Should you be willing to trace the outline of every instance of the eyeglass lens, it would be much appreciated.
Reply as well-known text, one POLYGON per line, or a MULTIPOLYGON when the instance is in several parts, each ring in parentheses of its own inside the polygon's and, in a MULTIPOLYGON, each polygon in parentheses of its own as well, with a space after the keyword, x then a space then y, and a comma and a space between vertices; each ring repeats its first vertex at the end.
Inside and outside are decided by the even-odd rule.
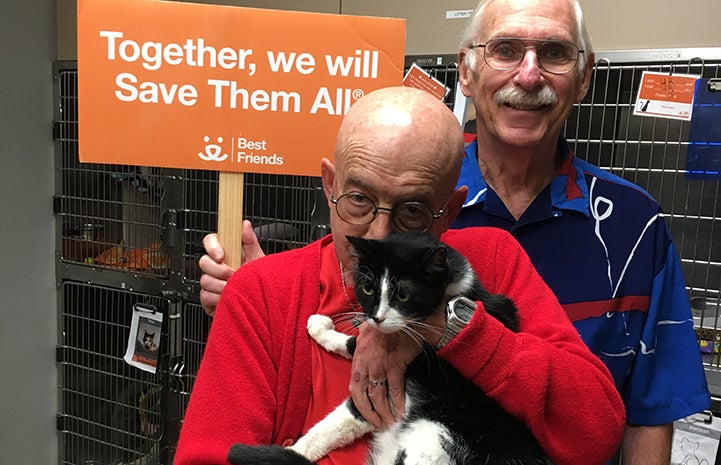
POLYGON ((369 198, 359 193, 349 193, 341 195, 337 200, 331 200, 336 206, 337 212, 340 218, 350 224, 363 225, 371 223, 380 211, 389 211, 392 220, 396 227, 403 231, 424 231, 429 229, 434 220, 434 214, 427 206, 419 202, 405 202, 397 204, 391 208, 379 207, 369 198))
POLYGON ((540 66, 547 71, 553 73, 565 73, 574 68, 578 57, 579 50, 577 46, 569 42, 559 41, 541 41, 535 46, 526 46, 524 40, 512 38, 495 38, 489 40, 485 45, 484 56, 487 64, 497 70, 511 70, 521 63, 528 48, 535 48, 540 66))

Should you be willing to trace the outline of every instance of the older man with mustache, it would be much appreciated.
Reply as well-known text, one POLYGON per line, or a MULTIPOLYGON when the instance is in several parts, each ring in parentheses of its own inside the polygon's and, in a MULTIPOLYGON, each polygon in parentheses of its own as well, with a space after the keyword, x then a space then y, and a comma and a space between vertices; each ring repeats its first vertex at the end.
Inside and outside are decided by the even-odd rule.
POLYGON ((709 407, 710 401, 678 257, 658 203, 641 188, 575 157, 560 132, 574 102, 580 102, 588 91, 594 56, 579 4, 573 0, 488 0, 480 3, 465 32, 459 57, 461 91, 473 100, 477 116, 476 139, 467 148, 459 185, 469 186, 467 200, 453 227, 494 226, 510 231, 529 254, 539 272, 553 290, 585 342, 610 369, 627 408, 627 423, 621 451, 622 464, 669 464, 673 421, 709 407))

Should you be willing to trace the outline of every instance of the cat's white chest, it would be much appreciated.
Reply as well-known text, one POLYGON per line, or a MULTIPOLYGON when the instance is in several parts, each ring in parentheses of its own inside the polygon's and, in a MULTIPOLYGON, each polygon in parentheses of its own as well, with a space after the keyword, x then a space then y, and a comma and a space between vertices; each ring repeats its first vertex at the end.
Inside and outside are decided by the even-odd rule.
POLYGON ((397 424, 387 430, 375 433, 368 463, 370 465, 395 465, 400 454, 405 455, 404 465, 451 465, 451 460, 444 447, 444 442, 447 448, 453 439, 448 430, 441 424, 425 419, 421 419, 411 423, 397 424))

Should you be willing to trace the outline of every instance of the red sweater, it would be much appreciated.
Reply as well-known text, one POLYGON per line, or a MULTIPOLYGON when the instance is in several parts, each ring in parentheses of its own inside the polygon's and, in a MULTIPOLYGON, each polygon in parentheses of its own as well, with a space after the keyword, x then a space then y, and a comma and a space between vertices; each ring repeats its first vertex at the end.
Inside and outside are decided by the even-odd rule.
MULTIPOLYGON (((509 295, 519 309, 521 333, 513 333, 484 311, 476 311, 470 324, 438 353, 507 410, 525 422, 556 465, 604 464, 617 449, 625 423, 623 404, 606 367, 587 349, 551 291, 536 272, 522 248, 507 232, 492 228, 467 228, 446 232, 441 239, 468 258, 488 292, 509 295)), ((256 444, 281 443, 294 440, 300 435, 310 399, 311 369, 311 341, 306 331, 306 320, 318 310, 320 298, 319 274, 321 245, 332 241, 329 236, 303 248, 268 256, 241 267, 231 278, 223 293, 214 318, 204 355, 183 424, 175 459, 177 465, 225 464, 227 451, 235 443, 256 444)))

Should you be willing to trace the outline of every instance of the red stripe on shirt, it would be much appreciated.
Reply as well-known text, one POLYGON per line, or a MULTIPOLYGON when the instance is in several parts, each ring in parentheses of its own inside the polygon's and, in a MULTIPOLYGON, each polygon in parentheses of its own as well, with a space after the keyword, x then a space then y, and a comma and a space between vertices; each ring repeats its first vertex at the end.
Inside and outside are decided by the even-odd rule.
POLYGON ((589 318, 601 316, 608 312, 621 312, 635 310, 644 312, 648 311, 650 299, 648 296, 626 296, 618 298, 605 300, 581 302, 562 305, 572 323, 573 322, 589 318))
POLYGON ((567 200, 570 200, 582 197, 582 194, 577 184, 577 173, 572 163, 573 157, 574 157, 573 153, 570 149, 568 154, 564 160, 560 168, 560 174, 567 176, 566 193, 567 200))

